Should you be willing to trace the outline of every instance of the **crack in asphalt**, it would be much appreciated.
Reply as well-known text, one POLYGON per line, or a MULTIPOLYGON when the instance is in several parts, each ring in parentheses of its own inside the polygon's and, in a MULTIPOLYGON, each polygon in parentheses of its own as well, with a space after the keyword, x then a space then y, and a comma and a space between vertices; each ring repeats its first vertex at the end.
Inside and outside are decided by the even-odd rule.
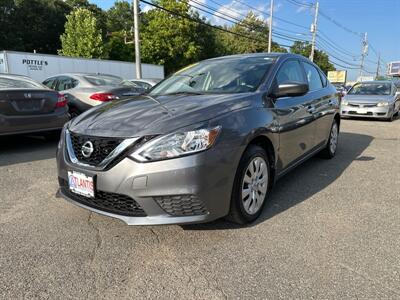
POLYGON ((152 228, 150 228, 150 230, 152 233, 156 238, 158 243, 160 244, 161 242, 160 238, 157 232, 152 228))
MULTIPOLYGON (((95 232, 95 245, 89 257, 90 259, 90 269, 91 269, 93 273, 94 289, 95 294, 97 294, 98 287, 97 286, 97 273, 94 267, 93 266, 94 261, 96 257, 98 249, 100 248, 102 244, 102 240, 99 229, 98 228, 92 221, 92 217, 93 213, 89 211, 88 221, 87 219, 88 226, 94 230, 95 232)), ((88 294, 87 296, 88 298, 90 292, 88 290, 88 294)))
MULTIPOLYGON (((228 299, 228 295, 225 292, 222 287, 221 287, 217 284, 214 285, 216 286, 213 286, 207 276, 205 276, 199 269, 199 274, 204 278, 207 284, 208 289, 212 290, 216 290, 220 292, 224 298, 224 299, 228 299)), ((215 283, 217 283, 216 280, 215 283)))

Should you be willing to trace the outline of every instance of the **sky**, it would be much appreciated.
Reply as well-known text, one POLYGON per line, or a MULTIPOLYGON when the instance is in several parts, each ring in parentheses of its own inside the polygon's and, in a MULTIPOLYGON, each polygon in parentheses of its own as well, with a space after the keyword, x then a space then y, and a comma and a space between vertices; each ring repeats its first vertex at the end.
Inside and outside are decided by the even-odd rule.
MULTIPOLYGON (((381 73, 386 72, 386 64, 391 61, 400 61, 400 0, 319 0, 320 12, 317 25, 321 38, 317 37, 317 49, 324 50, 329 53, 332 61, 336 63, 336 69, 345 69, 337 64, 355 68, 360 65, 360 58, 362 50, 362 36, 367 32, 368 46, 368 53, 366 57, 365 68, 367 72, 375 73, 377 69, 378 52, 381 56, 381 73)), ((313 21, 315 9, 307 6, 307 4, 316 2, 316 0, 274 0, 273 31, 277 35, 281 34, 299 39, 311 39, 310 28, 313 21)), ((240 18, 252 9, 262 19, 269 20, 270 0, 193 0, 192 5, 200 7, 199 2, 216 9, 223 14, 240 18), (250 8, 254 6, 255 10, 250 8)), ((218 18, 218 14, 211 15, 200 12, 208 18, 214 25, 233 24, 218 18)), ((111 8, 115 0, 90 0, 104 9, 111 8)), ((359 74, 359 70, 348 70, 348 80, 355 80, 359 74)), ((273 41, 289 46, 292 42, 274 37, 273 41)), ((141 7, 145 10, 150 8, 142 2, 141 7)), ((364 75, 370 75, 364 71, 364 75)))

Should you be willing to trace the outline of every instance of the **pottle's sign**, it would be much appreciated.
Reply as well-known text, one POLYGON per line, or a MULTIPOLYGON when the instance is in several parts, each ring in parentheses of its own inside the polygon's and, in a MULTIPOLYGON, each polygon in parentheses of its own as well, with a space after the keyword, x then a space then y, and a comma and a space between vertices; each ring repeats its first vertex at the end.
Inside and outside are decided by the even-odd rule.
POLYGON ((48 62, 45 60, 27 59, 22 59, 22 64, 27 66, 28 69, 34 71, 40 71, 44 68, 43 67, 48 65, 48 62))

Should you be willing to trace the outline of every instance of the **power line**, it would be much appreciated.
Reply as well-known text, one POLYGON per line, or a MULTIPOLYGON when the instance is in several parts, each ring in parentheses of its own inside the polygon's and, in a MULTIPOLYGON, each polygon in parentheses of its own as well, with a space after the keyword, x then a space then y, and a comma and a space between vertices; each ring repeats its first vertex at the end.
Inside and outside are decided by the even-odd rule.
MULTIPOLYGON (((207 0, 210 2, 218 6, 218 8, 214 8, 209 5, 204 4, 199 2, 195 0, 190 1, 193 2, 204 7, 205 6, 220 14, 228 15, 226 12, 221 12, 220 9, 223 8, 235 14, 244 18, 248 17, 247 16, 239 11, 232 8, 226 5, 224 5, 214 0, 207 0)), ((274 28, 278 28, 281 31, 285 31, 292 34, 305 36, 309 34, 307 34, 302 32, 298 32, 284 28, 275 25, 274 28)), ((269 16, 271 15, 262 11, 258 10, 260 12, 269 16)), ((229 15, 229 16, 236 19, 237 21, 236 17, 231 15, 229 15)), ((238 0, 237 2, 241 4, 238 0)), ((239 21, 244 21, 242 20, 237 20, 239 21)))
POLYGON ((307 7, 310 8, 314 6, 312 3, 300 2, 299 2, 295 0, 285 0, 288 2, 297 6, 303 7, 307 7))
POLYGON ((361 55, 355 54, 348 51, 344 48, 338 45, 339 44, 335 42, 328 37, 325 33, 320 30, 318 30, 318 37, 323 40, 327 43, 331 45, 331 47, 332 47, 343 53, 351 57, 357 58, 361 57, 361 55))
MULTIPOLYGON (((263 40, 257 39, 246 35, 231 31, 225 28, 209 24, 202 21, 198 19, 180 13, 166 8, 152 2, 144 0, 139 0, 142 2, 156 8, 167 12, 175 16, 190 20, 196 23, 218 30, 238 36, 251 40, 261 42, 266 42, 263 40)), ((277 43, 275 43, 282 47, 291 48, 289 47, 291 46, 277 43)))
MULTIPOLYGON (((203 12, 211 14, 208 10, 210 10, 219 14, 220 15, 216 15, 214 14, 213 16, 224 20, 247 29, 256 31, 256 29, 262 30, 266 29, 266 27, 261 25, 255 26, 254 25, 244 21, 245 20, 238 19, 232 16, 225 13, 220 12, 215 8, 209 6, 199 2, 195 0, 191 0, 197 5, 189 4, 190 8, 191 7, 199 10, 203 12)), ((277 38, 283 39, 283 40, 292 42, 297 41, 307 41, 307 40, 300 38, 291 36, 287 34, 279 32, 273 32, 272 35, 277 38)), ((181 1, 182 3, 182 0, 178 0, 181 1)), ((261 32, 263 31, 258 31, 261 32)))
POLYGON ((322 11, 320 11, 320 15, 338 27, 349 33, 353 34, 359 37, 362 37, 362 34, 358 32, 354 31, 350 29, 338 22, 334 19, 333 18, 326 14, 322 11))
MULTIPOLYGON (((241 1, 242 0, 234 0, 234 1, 243 5, 255 11, 257 11, 262 14, 269 17, 270 15, 270 14, 257 8, 250 5, 246 3, 241 1)), ((286 20, 282 18, 278 17, 274 17, 274 19, 278 20, 285 23, 305 29, 309 30, 309 28, 305 26, 289 21, 286 20)))

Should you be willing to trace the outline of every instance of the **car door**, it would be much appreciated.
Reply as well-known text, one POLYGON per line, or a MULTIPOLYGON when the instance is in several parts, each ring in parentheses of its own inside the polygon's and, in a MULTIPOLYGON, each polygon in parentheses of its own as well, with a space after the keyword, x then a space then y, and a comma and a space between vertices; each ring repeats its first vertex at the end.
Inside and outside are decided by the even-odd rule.
MULTIPOLYGON (((314 145, 314 138, 315 126, 313 114, 308 111, 311 109, 311 102, 308 94, 296 97, 283 97, 275 100, 274 106, 279 126, 279 168, 284 169, 295 163, 313 149, 314 145)), ((281 66, 276 74, 273 85, 278 86, 281 84, 292 81, 302 82, 307 83, 305 75, 302 67, 297 59, 292 59, 284 62, 281 66)))
POLYGON ((312 64, 308 62, 302 61, 302 65, 304 69, 309 86, 308 96, 312 102, 311 105, 312 109, 311 110, 314 116, 316 127, 315 125, 314 142, 315 146, 320 146, 326 143, 327 139, 328 139, 335 111, 334 106, 338 103, 337 94, 334 89, 330 90, 327 86, 327 81, 325 76, 323 77, 319 70, 312 64))

